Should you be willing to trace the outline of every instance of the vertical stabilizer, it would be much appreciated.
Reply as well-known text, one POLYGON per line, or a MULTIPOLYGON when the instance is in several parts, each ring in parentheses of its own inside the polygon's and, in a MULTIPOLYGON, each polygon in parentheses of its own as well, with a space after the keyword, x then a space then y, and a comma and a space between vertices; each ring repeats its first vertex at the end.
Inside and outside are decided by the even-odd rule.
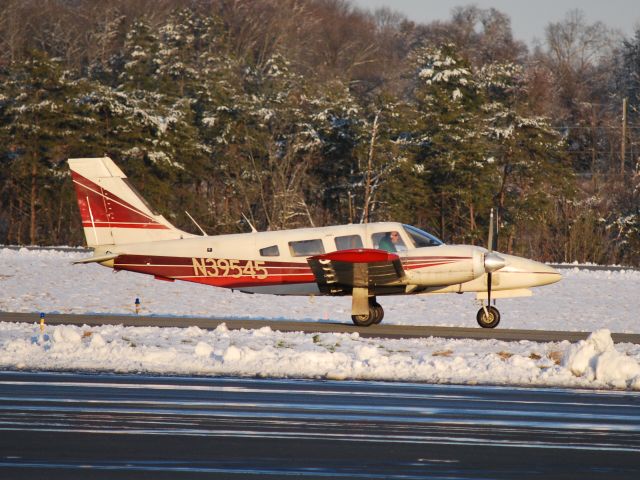
POLYGON ((77 158, 68 160, 75 188, 85 236, 88 246, 107 245, 156 241, 192 237, 193 235, 176 228, 162 216, 155 213, 147 203, 129 183, 121 169, 108 157, 100 158, 77 158))

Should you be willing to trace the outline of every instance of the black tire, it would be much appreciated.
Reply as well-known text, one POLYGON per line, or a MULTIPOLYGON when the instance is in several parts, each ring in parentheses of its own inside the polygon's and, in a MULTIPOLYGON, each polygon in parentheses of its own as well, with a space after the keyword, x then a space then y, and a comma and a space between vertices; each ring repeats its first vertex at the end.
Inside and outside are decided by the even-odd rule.
POLYGON ((375 309, 370 306, 368 314, 360 315, 352 315, 352 321, 356 326, 367 327, 375 323, 377 316, 375 309))
POLYGON ((487 309, 488 317, 485 313, 484 307, 478 310, 476 318, 479 325, 484 328, 495 328, 499 324, 500 320, 500 314, 497 308, 488 305, 487 309))
POLYGON ((379 324, 382 320, 384 317, 384 312, 383 308, 380 304, 376 302, 372 306, 375 312, 375 319, 373 323, 375 324, 379 324))

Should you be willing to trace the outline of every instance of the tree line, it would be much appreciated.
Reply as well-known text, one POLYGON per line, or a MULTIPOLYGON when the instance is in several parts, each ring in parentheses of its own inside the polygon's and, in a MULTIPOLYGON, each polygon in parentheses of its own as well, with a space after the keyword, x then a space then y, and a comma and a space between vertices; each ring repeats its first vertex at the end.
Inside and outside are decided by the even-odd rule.
POLYGON ((638 137, 640 130, 640 29, 629 39, 599 23, 589 24, 580 11, 568 12, 563 21, 547 25, 545 41, 531 49, 513 36, 508 16, 496 10, 472 6, 453 8, 450 20, 418 24, 391 10, 362 11, 346 0, 61 0, 0 0, 0 244, 83 244, 83 238, 72 185, 65 162, 70 157, 110 155, 153 206, 180 228, 193 230, 186 210, 211 234, 248 231, 244 216, 261 230, 393 219, 415 224, 453 243, 485 244, 490 208, 499 209, 499 250, 550 261, 640 264, 640 187, 638 137))

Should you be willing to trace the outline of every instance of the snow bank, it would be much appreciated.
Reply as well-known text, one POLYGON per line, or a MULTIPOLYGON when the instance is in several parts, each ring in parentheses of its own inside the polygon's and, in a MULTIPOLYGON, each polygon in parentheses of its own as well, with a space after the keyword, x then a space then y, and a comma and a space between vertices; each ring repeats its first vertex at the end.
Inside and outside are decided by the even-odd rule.
POLYGON ((197 375, 223 375, 296 378, 354 379, 437 383, 632 389, 640 391, 640 345, 620 344, 615 349, 608 330, 597 331, 587 340, 572 345, 568 342, 552 343, 457 340, 432 338, 395 340, 362 338, 357 334, 307 334, 300 332, 276 332, 267 327, 257 330, 229 330, 223 323, 214 332, 192 327, 184 329, 172 328, 110 326, 47 326, 42 334, 37 324, 17 324, 0 322, 0 368, 9 369, 95 371, 197 375))
POLYGON ((591 334, 587 340, 581 341, 572 347, 565 358, 564 365, 576 376, 585 378, 589 381, 617 388, 629 388, 640 390, 640 365, 637 361, 625 354, 620 353, 615 348, 609 329, 601 329, 591 334))

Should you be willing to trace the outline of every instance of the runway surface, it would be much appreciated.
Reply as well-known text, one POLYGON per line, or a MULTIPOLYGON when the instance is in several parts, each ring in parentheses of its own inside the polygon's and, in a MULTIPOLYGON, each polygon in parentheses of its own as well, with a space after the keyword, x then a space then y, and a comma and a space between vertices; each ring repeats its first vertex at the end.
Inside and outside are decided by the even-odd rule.
POLYGON ((135 376, 107 374, 33 373, 0 372, 0 478, 45 478, 49 479, 196 478, 409 478, 640 478, 640 393, 407 384, 399 383, 135 376))
MULTIPOLYGON (((277 320, 247 320, 237 319, 182 317, 107 315, 47 314, 45 320, 48 325, 69 324, 94 326, 103 324, 133 326, 184 327, 195 326, 205 329, 214 329, 224 322, 230 330, 245 329, 258 329, 266 326, 278 331, 289 332, 324 333, 328 332, 341 333, 349 333, 358 332, 361 337, 386 338, 413 338, 436 337, 458 339, 494 339, 508 341, 516 341, 525 340, 541 342, 553 342, 567 340, 573 342, 587 338, 590 332, 547 331, 541 330, 496 329, 420 326, 387 325, 383 324, 366 327, 357 327, 352 324, 332 322, 308 322, 277 320)), ((25 322, 30 323, 39 322, 39 313, 22 313, 0 312, 0 321, 9 322, 25 322)), ((640 345, 640 334, 630 334, 612 333, 613 342, 635 343, 640 345)))

